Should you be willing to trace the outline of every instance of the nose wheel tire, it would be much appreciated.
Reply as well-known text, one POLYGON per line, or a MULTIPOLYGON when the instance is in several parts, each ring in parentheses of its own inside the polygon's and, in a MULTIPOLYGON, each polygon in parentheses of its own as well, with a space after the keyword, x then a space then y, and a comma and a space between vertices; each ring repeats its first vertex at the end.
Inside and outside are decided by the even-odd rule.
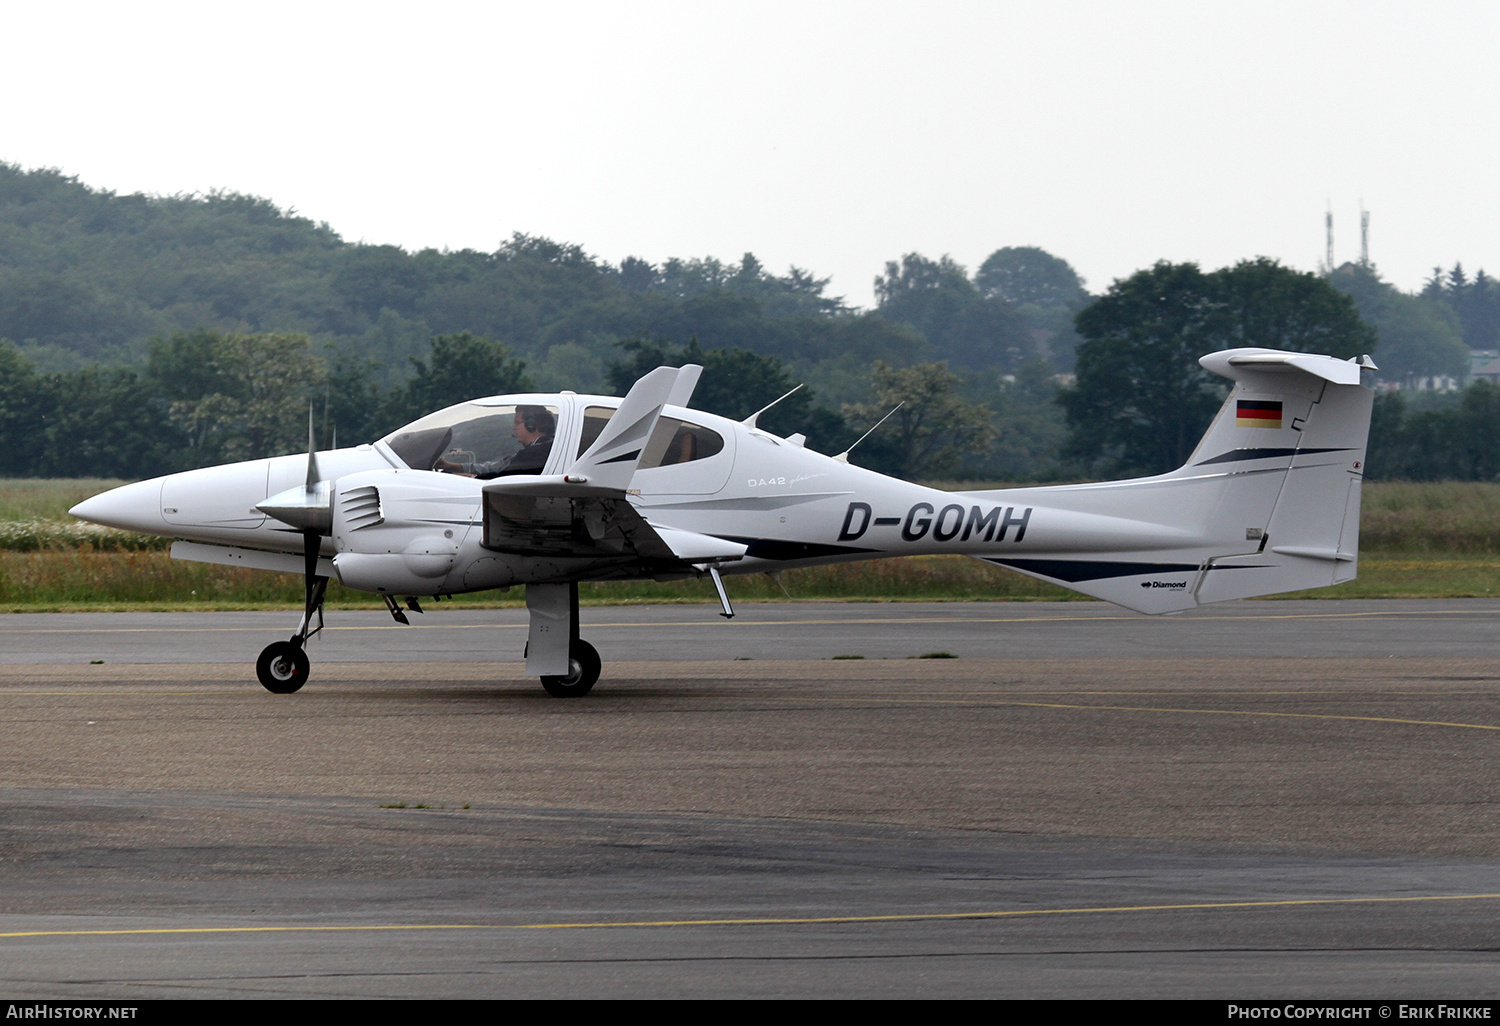
POLYGON ((594 647, 586 641, 578 640, 569 645, 569 673, 565 675, 542 675, 541 682, 546 691, 554 697, 579 697, 587 694, 598 680, 602 667, 601 659, 594 647))
POLYGON ((310 669, 310 661, 301 647, 288 641, 280 641, 267 646, 258 657, 256 670, 259 681, 268 691, 278 694, 289 694, 297 691, 306 683, 310 669))

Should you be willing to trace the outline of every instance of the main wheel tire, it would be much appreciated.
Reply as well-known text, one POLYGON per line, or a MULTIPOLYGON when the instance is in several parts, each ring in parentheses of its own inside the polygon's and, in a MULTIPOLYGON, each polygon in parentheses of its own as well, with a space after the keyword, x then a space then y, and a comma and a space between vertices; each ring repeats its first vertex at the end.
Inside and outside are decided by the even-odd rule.
POLYGON ((570 645, 569 658, 570 673, 566 676, 556 675, 542 675, 541 682, 546 691, 554 697, 579 697, 587 694, 598 680, 602 667, 601 659, 592 645, 580 639, 570 645))
POLYGON ((288 641, 274 642, 263 650, 257 662, 256 670, 259 681, 268 691, 278 694, 287 694, 296 692, 304 685, 309 676, 310 661, 301 647, 288 641))

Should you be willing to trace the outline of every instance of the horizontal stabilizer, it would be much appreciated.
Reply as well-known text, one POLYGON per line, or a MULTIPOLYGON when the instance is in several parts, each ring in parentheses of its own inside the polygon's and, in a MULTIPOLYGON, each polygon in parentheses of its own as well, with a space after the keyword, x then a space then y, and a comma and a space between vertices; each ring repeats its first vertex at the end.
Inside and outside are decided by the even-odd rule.
POLYGON ((1298 371, 1334 384, 1357 385, 1361 384, 1360 372, 1366 366, 1372 366, 1367 357, 1360 360, 1343 360, 1323 355, 1290 352, 1257 348, 1241 348, 1213 353, 1200 358, 1200 363, 1204 368, 1222 376, 1238 381, 1255 372, 1270 373, 1298 371))

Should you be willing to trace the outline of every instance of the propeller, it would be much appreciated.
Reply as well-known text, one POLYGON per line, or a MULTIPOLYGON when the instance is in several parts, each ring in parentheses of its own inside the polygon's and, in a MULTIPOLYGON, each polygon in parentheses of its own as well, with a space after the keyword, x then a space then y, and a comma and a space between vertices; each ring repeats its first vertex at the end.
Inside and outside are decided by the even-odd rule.
POLYGON ((308 459, 305 483, 271 496, 256 507, 262 512, 302 532, 323 535, 331 533, 332 524, 331 481, 322 480, 317 463, 313 411, 309 406, 308 459))
POLYGON ((305 613, 299 636, 305 639, 314 612, 321 614, 322 598, 327 585, 327 577, 318 573, 322 537, 332 533, 332 482, 321 479, 316 453, 316 442, 313 406, 309 403, 308 434, 308 460, 304 485, 285 490, 257 505, 260 511, 298 530, 303 536, 305 593, 305 613))

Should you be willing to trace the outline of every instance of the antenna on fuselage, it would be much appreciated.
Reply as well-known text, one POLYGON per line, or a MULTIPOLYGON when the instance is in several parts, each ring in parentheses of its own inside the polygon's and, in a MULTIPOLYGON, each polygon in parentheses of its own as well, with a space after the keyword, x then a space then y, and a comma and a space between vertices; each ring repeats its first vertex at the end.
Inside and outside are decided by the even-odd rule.
POLYGON ((854 443, 841 453, 831 458, 837 461, 847 463, 850 452, 867 438, 905 404, 903 400, 868 430, 854 443))
POLYGON ((773 581, 789 600, 794 600, 791 594, 782 582, 782 570, 768 571, 765 575, 773 581))
POLYGON ((757 421, 759 416, 772 408, 804 387, 804 383, 798 385, 788 392, 761 409, 757 411, 745 419, 742 423, 751 428, 757 428, 757 421))

